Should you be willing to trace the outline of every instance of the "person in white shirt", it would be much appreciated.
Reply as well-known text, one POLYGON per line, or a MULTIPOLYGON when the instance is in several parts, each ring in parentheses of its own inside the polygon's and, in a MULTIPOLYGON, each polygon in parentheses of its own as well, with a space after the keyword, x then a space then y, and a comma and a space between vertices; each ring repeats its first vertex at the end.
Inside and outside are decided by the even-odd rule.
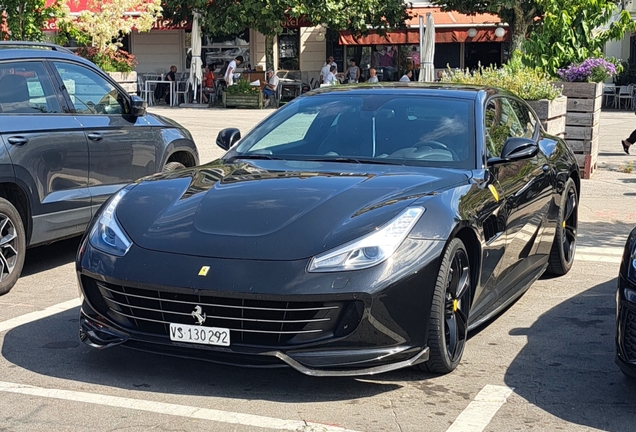
POLYGON ((279 79, 274 73, 273 69, 268 69, 266 72, 267 82, 266 86, 262 90, 265 97, 269 98, 275 95, 277 88, 279 84, 279 79))
POLYGON ((240 55, 230 62, 227 68, 224 78, 227 85, 228 86, 230 86, 234 84, 234 75, 238 66, 243 63, 244 59, 241 55, 240 55))
POLYGON ((337 82, 336 74, 337 68, 336 70, 336 66, 331 66, 330 71, 326 76, 323 81, 323 84, 327 84, 331 85, 337 82))
POLYGON ((411 82, 412 72, 413 71, 409 70, 398 80, 401 82, 411 82))
POLYGON ((320 74, 320 83, 324 82, 325 79, 329 73, 332 66, 336 66, 336 71, 334 74, 338 73, 337 72, 337 66, 334 60, 334 56, 329 56, 325 64, 322 68, 320 74))
POLYGON ((369 83, 378 83, 379 81, 379 80, 376 74, 376 69, 374 68, 370 68, 369 71, 370 78, 366 81, 369 83))

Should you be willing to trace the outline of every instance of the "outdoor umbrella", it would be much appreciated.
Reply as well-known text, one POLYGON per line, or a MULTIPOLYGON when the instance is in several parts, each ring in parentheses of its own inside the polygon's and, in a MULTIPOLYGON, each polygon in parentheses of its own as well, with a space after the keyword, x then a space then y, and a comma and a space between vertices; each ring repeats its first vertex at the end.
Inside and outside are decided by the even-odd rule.
POLYGON ((192 61, 191 59, 189 82, 192 85, 194 98, 196 99, 197 87, 201 87, 202 83, 202 71, 201 48, 201 39, 200 24, 199 24, 201 16, 198 12, 194 12, 191 37, 192 61))
POLYGON ((435 79, 434 68, 435 38, 435 26, 433 17, 431 13, 427 13, 426 20, 426 30, 423 37, 423 50, 420 57, 422 63, 420 69, 419 82, 433 82, 435 79))

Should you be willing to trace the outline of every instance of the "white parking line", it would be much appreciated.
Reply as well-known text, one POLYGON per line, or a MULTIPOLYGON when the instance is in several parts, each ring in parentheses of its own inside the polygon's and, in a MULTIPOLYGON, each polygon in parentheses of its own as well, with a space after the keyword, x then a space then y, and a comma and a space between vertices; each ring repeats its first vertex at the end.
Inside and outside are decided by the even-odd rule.
POLYGON ((486 428, 496 413, 512 393, 513 389, 505 386, 486 385, 477 395, 473 401, 466 407, 446 432, 481 432, 486 428))
POLYGON ((231 424, 279 430, 327 432, 355 432, 340 427, 296 420, 287 420, 255 415, 223 411, 219 410, 136 399, 57 389, 50 389, 0 381, 0 392, 15 393, 39 397, 56 399, 143 411, 195 419, 199 419, 231 424))
POLYGON ((60 313, 78 306, 81 304, 80 298, 71 300, 48 307, 42 310, 29 313, 4 321, 0 322, 0 333, 28 323, 60 313))

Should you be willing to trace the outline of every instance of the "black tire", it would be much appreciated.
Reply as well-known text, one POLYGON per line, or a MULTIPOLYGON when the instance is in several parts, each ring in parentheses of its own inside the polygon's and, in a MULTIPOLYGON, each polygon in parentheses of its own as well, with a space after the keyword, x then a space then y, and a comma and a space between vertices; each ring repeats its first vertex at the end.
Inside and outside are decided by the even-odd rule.
POLYGON ((555 235, 550 254, 549 259, 548 273, 555 276, 562 276, 569 272, 573 264, 576 248, 576 239, 578 224, 578 193, 574 181, 570 178, 565 184, 559 210, 555 235))
POLYGON ((13 205, 7 200, 0 198, 0 296, 8 293, 13 287, 17 281, 23 268, 25 256, 26 244, 26 238, 21 216, 13 205))
POLYGON ((164 167, 162 171, 163 172, 170 172, 187 168, 182 163, 178 162, 168 162, 164 167))
POLYGON ((428 335, 429 359, 426 363, 418 365, 419 369, 438 374, 445 374, 454 370, 461 361, 468 333, 468 316, 470 308, 472 292, 470 263, 466 249, 461 239, 455 238, 448 245, 442 259, 436 282, 430 313, 428 335))

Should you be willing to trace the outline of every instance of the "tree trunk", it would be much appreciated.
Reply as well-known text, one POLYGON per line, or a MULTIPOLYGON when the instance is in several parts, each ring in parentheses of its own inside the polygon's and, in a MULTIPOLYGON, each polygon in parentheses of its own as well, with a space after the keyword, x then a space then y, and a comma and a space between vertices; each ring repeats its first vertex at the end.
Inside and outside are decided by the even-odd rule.
POLYGON ((532 23, 532 18, 526 20, 526 16, 521 5, 518 4, 513 7, 514 15, 514 19, 511 30, 512 34, 511 41, 511 54, 517 51, 523 52, 523 44, 526 38, 529 28, 532 23))
POLYGON ((274 51, 273 47, 275 34, 270 34, 266 35, 265 48, 266 61, 266 65, 267 69, 274 69, 274 51))

